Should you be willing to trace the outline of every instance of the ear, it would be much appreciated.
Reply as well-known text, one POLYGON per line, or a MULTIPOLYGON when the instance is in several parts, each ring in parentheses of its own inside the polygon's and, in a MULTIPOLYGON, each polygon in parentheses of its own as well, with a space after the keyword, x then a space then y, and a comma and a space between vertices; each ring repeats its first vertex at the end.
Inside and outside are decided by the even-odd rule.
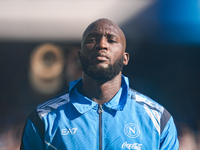
POLYGON ((79 49, 77 53, 78 55, 78 62, 80 65, 80 59, 81 51, 79 49))
POLYGON ((124 53, 124 57, 123 64, 126 65, 128 64, 129 60, 129 53, 125 52, 124 53))

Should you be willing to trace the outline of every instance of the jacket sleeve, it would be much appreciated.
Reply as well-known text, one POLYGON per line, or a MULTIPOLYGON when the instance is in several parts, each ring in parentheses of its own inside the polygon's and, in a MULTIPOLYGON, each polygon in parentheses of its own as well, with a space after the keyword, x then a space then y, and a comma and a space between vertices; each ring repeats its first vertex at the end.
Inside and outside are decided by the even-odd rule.
POLYGON ((174 123, 174 121, 172 117, 167 111, 165 108, 163 115, 161 119, 161 128, 160 145, 160 150, 178 150, 179 148, 179 142, 177 136, 177 132, 176 127, 174 123))
POLYGON ((24 128, 23 135, 21 141, 21 143, 20 150, 41 150, 45 149, 44 132, 44 124, 40 118, 39 117, 36 110, 34 110, 31 114, 27 120, 27 121, 24 128))

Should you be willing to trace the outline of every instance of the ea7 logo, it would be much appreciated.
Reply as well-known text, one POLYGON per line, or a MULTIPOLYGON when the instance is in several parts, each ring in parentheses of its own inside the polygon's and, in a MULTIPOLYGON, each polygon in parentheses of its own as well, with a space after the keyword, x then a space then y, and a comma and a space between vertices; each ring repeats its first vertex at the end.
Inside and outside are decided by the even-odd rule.
POLYGON ((77 129, 78 128, 73 128, 69 129, 62 129, 61 132, 62 135, 72 135, 76 133, 77 129))

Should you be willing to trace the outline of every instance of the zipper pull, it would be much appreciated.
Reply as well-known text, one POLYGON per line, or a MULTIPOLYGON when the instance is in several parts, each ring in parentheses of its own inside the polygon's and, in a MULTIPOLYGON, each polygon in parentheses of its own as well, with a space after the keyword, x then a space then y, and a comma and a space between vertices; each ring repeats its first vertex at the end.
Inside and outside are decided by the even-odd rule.
POLYGON ((102 105, 99 105, 98 112, 100 114, 104 113, 103 112, 103 110, 102 105))
POLYGON ((103 110, 102 105, 99 105, 98 113, 101 114, 103 113, 103 110))

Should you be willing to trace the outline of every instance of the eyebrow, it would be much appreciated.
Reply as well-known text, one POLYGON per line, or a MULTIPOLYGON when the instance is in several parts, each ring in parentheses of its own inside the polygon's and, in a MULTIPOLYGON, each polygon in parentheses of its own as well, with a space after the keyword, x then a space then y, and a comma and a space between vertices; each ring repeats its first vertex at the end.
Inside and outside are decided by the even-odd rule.
POLYGON ((119 38, 119 36, 112 34, 108 34, 107 37, 110 38, 119 38))
MULTIPOLYGON (((118 35, 110 33, 106 33, 105 36, 108 38, 120 38, 118 35)), ((86 38, 94 36, 98 36, 103 34, 99 34, 98 32, 92 32, 88 34, 84 37, 86 38)))

